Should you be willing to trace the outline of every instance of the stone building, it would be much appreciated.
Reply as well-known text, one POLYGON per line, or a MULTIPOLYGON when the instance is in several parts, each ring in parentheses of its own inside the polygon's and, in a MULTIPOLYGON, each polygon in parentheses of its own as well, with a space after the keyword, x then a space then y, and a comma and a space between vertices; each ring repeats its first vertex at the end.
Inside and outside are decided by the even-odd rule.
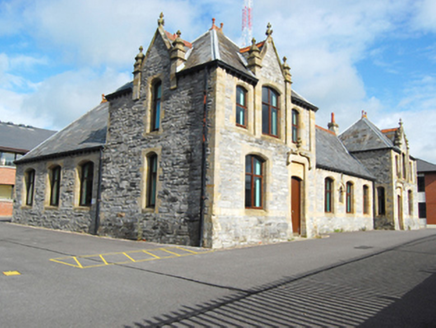
MULTIPOLYGON (((218 28, 213 21, 210 29, 191 43, 183 39, 180 32, 173 34, 165 31, 162 14, 156 31, 146 52, 141 48, 135 59, 133 80, 106 97, 107 102, 102 103, 17 162, 17 200, 14 210, 14 222, 133 239, 218 248, 244 244, 267 243, 290 240, 295 234, 310 237, 329 232, 373 229, 374 187, 378 176, 347 151, 337 135, 337 125, 333 120, 328 130, 316 126, 315 119, 318 108, 292 89, 290 68, 285 59, 280 60, 273 41, 271 27, 268 23, 265 40, 242 49, 225 36, 222 23, 218 28)), ((392 228, 416 227, 408 221, 401 225, 391 225, 392 228)))
POLYGON ((374 186, 375 193, 374 202, 374 228, 411 229, 419 228, 417 200, 417 169, 415 159, 410 156, 408 142, 400 119, 399 128, 380 130, 368 120, 366 113, 363 113, 362 118, 340 135, 340 139, 351 154, 359 160, 376 178, 374 186))

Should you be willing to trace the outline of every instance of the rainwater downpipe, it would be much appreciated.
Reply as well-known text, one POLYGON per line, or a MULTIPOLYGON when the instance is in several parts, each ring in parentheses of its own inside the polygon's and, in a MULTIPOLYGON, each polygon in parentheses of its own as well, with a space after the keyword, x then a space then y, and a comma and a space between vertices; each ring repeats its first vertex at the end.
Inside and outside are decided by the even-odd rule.
POLYGON ((206 170, 207 162, 206 158, 208 129, 207 128, 207 98, 208 86, 209 68, 206 66, 204 70, 204 79, 203 102, 203 124, 202 147, 202 152, 201 175, 201 187, 200 210, 199 237, 199 246, 203 248, 204 231, 203 233, 204 225, 205 199, 206 195, 206 170))

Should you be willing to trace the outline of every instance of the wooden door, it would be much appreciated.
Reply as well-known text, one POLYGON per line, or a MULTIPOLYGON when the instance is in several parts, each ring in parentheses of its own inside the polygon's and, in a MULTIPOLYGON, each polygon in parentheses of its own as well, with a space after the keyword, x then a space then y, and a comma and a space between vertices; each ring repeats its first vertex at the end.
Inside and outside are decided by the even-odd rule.
POLYGON ((292 226, 294 234, 296 233, 301 234, 301 182, 300 178, 292 177, 291 190, 291 210, 292 226))

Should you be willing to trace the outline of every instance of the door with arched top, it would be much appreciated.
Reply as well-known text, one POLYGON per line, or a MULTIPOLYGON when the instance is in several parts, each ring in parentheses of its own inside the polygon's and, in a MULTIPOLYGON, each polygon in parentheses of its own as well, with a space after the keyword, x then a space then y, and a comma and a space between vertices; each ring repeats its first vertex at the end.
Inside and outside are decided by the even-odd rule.
POLYGON ((292 177, 291 190, 291 215, 293 232, 296 233, 301 234, 301 184, 302 180, 296 177, 292 177))

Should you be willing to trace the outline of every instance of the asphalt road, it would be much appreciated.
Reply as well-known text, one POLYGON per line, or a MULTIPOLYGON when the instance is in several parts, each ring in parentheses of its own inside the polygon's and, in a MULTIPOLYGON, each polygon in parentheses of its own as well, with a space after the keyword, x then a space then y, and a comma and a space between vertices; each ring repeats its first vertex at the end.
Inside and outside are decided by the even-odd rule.
POLYGON ((278 244, 213 251, 202 249, 113 239, 27 227, 0 222, 0 327, 282 327, 292 326, 319 327, 436 327, 436 230, 402 231, 374 231, 332 234, 327 238, 296 241, 278 244))

